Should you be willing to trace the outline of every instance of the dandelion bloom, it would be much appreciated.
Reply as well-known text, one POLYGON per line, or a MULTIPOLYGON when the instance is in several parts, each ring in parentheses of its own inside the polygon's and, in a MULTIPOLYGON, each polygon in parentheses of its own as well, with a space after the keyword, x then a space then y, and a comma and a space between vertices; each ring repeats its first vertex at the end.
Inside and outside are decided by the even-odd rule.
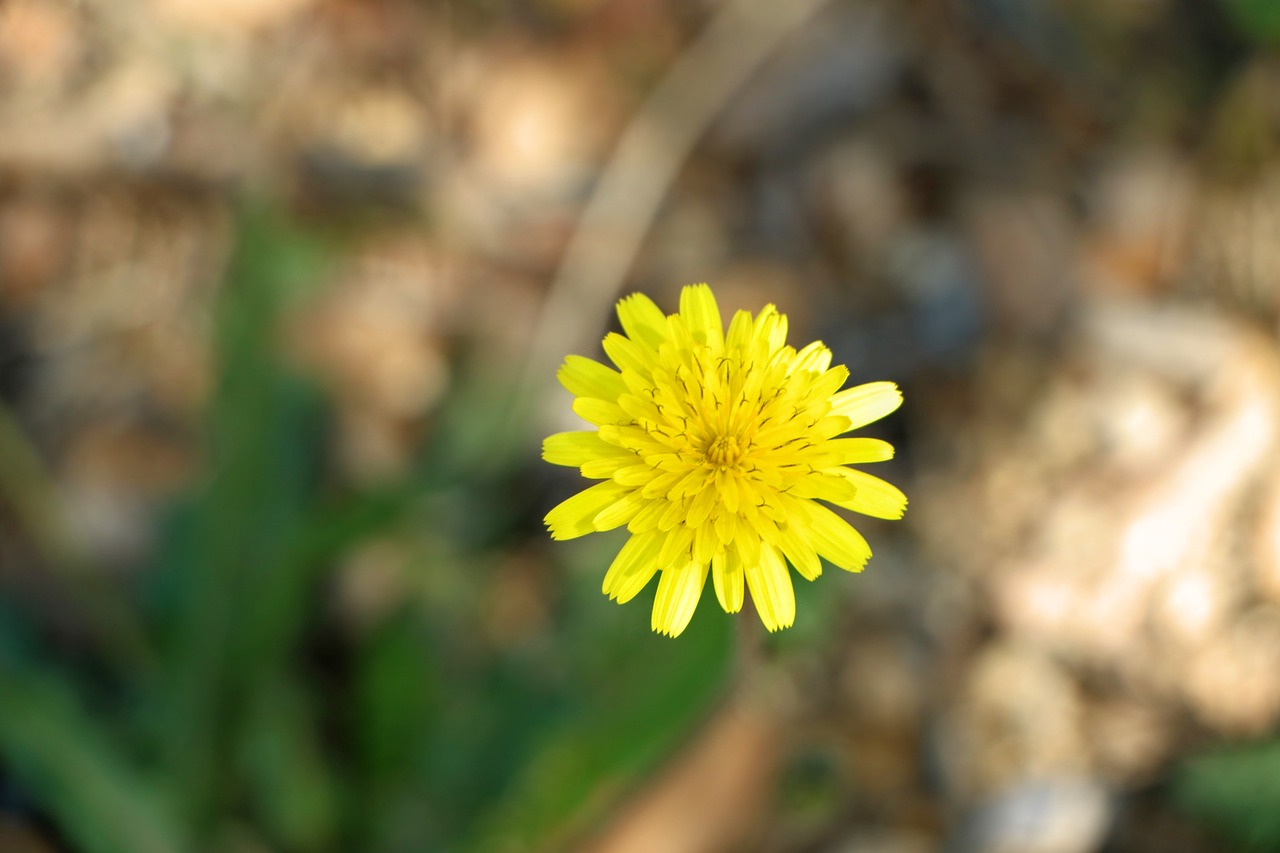
POLYGON ((817 341, 798 351, 785 343, 788 319, 769 304, 756 316, 739 310, 725 332, 712 289, 702 284, 683 288, 678 313, 666 317, 648 297, 638 294, 620 300, 617 310, 625 334, 608 333, 602 345, 617 370, 587 358, 569 355, 557 377, 576 398, 572 409, 596 429, 555 434, 544 440, 543 457, 550 463, 578 467, 584 477, 603 481, 560 503, 544 517, 554 539, 569 539, 626 525, 631 534, 604 576, 603 592, 621 603, 632 599, 661 570, 652 616, 652 630, 677 637, 691 620, 709 572, 720 604, 727 613, 739 612, 747 589, 764 624, 771 632, 793 624, 796 601, 787 562, 803 577, 813 581, 822 571, 820 558, 849 571, 861 571, 872 553, 866 541, 855 529, 819 501, 879 518, 901 518, 907 502, 901 490, 848 465, 891 459, 894 447, 879 439, 837 437, 889 414, 901 405, 901 393, 892 382, 874 382, 840 390, 850 374, 844 366, 830 367, 831 351, 817 341))

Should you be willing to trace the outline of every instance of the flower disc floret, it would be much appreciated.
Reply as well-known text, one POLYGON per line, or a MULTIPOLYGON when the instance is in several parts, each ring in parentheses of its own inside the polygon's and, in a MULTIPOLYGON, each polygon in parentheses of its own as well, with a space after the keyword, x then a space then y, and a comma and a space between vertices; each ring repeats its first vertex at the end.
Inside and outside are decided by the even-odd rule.
POLYGON ((631 534, 606 573, 602 591, 622 603, 636 596, 656 573, 661 573, 652 613, 652 629, 675 637, 688 626, 709 573, 721 608, 730 613, 740 611, 748 590, 762 621, 771 632, 792 625, 796 601, 787 563, 809 581, 821 574, 821 558, 845 570, 860 571, 872 554, 863 536, 823 503, 881 518, 901 518, 908 502, 900 489, 848 465, 890 460, 894 448, 880 439, 841 436, 895 411, 902 397, 893 382, 874 382, 840 390, 850 376, 844 366, 830 366, 831 351, 817 341, 798 351, 785 343, 788 319, 769 304, 757 315, 739 310, 725 331, 712 290, 703 283, 682 289, 679 312, 668 316, 639 293, 620 300, 618 311, 624 334, 609 333, 602 346, 617 370, 585 357, 568 356, 557 377, 576 398, 572 409, 595 429, 554 434, 544 441, 543 456, 550 463, 578 467, 584 477, 602 481, 556 506, 545 518, 554 539, 568 539, 625 525, 631 534))

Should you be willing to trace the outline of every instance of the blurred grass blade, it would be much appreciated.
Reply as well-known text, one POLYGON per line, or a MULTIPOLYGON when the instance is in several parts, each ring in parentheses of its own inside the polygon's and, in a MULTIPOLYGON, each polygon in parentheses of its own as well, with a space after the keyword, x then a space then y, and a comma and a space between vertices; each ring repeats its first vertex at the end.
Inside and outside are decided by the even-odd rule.
POLYGON ((245 648, 242 630, 261 589, 278 567, 279 543, 297 521, 310 488, 302 444, 309 416, 306 396, 281 373, 277 351, 277 322, 283 294, 317 276, 327 252, 316 239, 290 226, 267 209, 248 207, 242 213, 237 248, 217 312, 219 378, 209 417, 208 438, 213 477, 191 511, 195 522, 186 529, 190 538, 173 543, 171 577, 176 634, 169 663, 170 689, 164 694, 169 705, 163 742, 177 783, 193 819, 207 819, 219 811, 215 793, 227 786, 218 777, 229 770, 220 754, 227 746, 229 721, 244 700, 239 691, 246 657, 281 658, 274 650, 245 648))
POLYGON ((177 829, 178 824, 160 796, 115 747, 112 736, 78 706, 70 691, 59 681, 0 671, 0 753, 12 775, 28 788, 52 811, 60 828, 75 842, 75 849, 87 853, 183 853, 192 849, 177 829))
POLYGON ((1280 4, 1272 0, 1225 0, 1225 6, 1242 34, 1254 40, 1273 47, 1280 45, 1280 4))
POLYGON ((296 679, 282 679, 256 694, 247 714, 238 757, 254 808, 268 833, 287 850, 303 852, 337 849, 337 829, 342 817, 339 806, 342 802, 333 774, 326 762, 316 719, 316 702, 296 679))
MULTIPOLYGON (((682 741, 723 695, 731 673, 732 617, 701 613, 677 643, 648 632, 648 622, 615 622, 612 631, 595 624, 565 648, 595 648, 573 668, 580 705, 576 713, 540 734, 538 748, 501 804, 478 826, 474 849, 488 851, 515 849, 550 850, 566 849, 570 839, 598 820, 682 741)), ((612 602, 603 602, 602 608, 614 609, 612 602)))

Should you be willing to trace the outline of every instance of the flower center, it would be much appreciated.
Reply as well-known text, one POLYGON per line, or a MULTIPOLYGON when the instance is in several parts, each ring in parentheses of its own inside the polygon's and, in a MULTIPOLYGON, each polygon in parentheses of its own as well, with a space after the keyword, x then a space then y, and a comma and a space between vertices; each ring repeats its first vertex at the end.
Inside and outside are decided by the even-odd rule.
POLYGON ((716 467, 725 468, 736 465, 742 458, 744 454, 744 448, 740 445, 736 436, 730 435, 720 435, 711 441, 705 450, 704 457, 707 462, 716 467))

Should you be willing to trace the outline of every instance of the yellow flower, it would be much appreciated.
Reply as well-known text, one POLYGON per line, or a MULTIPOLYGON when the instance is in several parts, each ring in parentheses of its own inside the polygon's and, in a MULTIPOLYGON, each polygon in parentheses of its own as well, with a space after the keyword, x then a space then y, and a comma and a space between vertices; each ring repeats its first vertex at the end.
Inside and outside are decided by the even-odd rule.
POLYGON ((665 316, 648 297, 638 294, 620 300, 617 310, 625 334, 608 333, 602 346, 618 370, 584 357, 569 355, 558 374, 561 383, 576 397, 572 409, 597 429, 554 434, 544 441, 542 457, 550 463, 578 467, 584 477, 603 480, 558 505, 544 517, 554 539, 569 539, 626 525, 631 534, 605 575, 602 591, 622 604, 635 596, 662 570, 652 613, 652 630, 677 637, 691 620, 709 571, 719 603, 727 613, 739 612, 748 588, 764 625, 772 632, 793 624, 796 602, 787 563, 809 581, 821 574, 820 556, 845 570, 861 571, 872 552, 855 529, 819 501, 879 518, 901 518, 907 501, 900 489, 846 465, 891 459, 893 446, 876 438, 837 438, 897 410, 902 396, 893 382, 876 382, 839 390, 848 378, 847 367, 830 367, 831 351, 817 341, 798 351, 786 345, 787 317, 768 304, 754 319, 749 311, 737 311, 725 333, 712 290, 704 283, 682 289, 679 314, 665 316))

